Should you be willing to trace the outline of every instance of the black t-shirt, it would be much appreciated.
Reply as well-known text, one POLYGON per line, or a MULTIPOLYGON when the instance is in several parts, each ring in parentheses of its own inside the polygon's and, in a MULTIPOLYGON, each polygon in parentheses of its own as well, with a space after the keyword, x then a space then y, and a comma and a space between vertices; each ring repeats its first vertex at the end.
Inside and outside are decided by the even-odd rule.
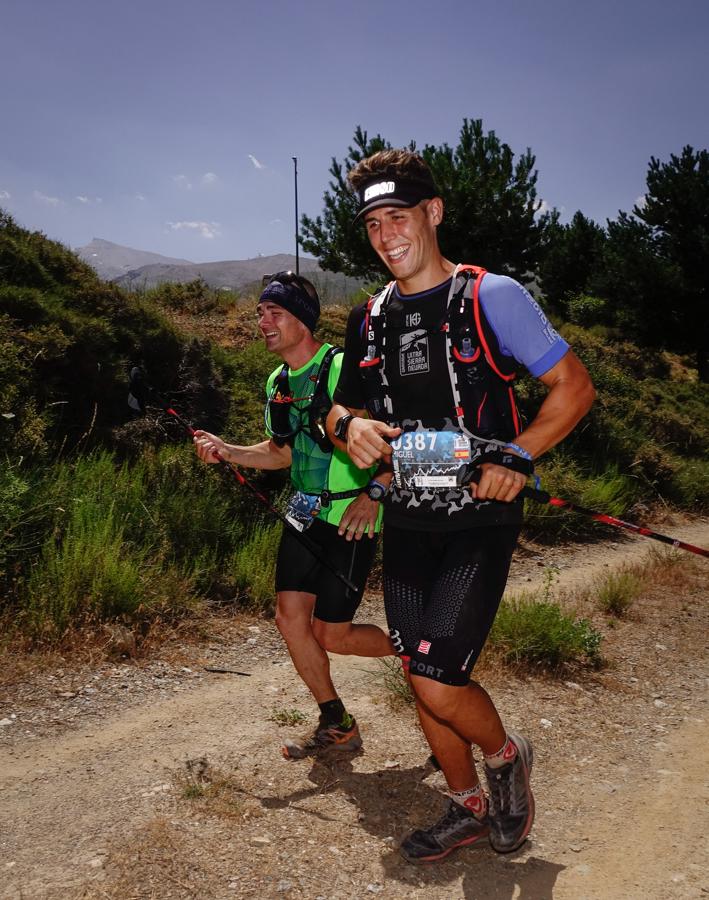
MULTIPOLYGON (((386 338, 385 373, 389 386, 387 391, 393 402, 397 421, 407 430, 418 426, 440 430, 456 430, 455 407, 446 358, 447 350, 445 334, 441 329, 445 322, 451 279, 431 290, 413 295, 400 295, 395 285, 386 310, 386 338)), ((469 489, 424 489, 413 492, 393 486, 385 501, 385 523, 414 530, 442 531, 500 524, 521 523, 522 503, 516 500, 512 504, 474 501, 469 489)), ((366 304, 354 308, 348 319, 341 375, 334 396, 335 402, 351 408, 365 409, 367 398, 359 364, 368 349, 363 329, 366 304)))

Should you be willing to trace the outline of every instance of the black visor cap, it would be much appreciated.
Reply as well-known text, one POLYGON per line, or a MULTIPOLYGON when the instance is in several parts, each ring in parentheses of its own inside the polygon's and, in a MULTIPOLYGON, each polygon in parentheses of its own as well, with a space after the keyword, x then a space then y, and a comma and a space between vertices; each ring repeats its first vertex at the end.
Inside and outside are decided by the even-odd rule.
POLYGON ((377 208, 388 207, 412 208, 422 200, 439 196, 438 190, 433 180, 418 180, 398 178, 397 176, 384 174, 372 179, 360 187, 358 192, 359 200, 359 209, 352 223, 360 221, 367 213, 377 208))

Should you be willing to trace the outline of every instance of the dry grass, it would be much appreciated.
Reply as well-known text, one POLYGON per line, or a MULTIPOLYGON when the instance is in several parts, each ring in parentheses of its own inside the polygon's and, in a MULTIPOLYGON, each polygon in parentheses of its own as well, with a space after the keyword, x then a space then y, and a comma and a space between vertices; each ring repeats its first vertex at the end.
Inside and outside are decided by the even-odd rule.
POLYGON ((406 678, 400 661, 398 657, 387 657, 375 659, 375 670, 367 670, 367 674, 376 685, 381 688, 388 703, 395 711, 413 703, 414 699, 412 691, 406 678))
POLYGON ((193 813, 199 812, 207 816, 215 816, 235 821, 244 821, 253 811, 249 793, 242 788, 234 775, 230 775, 217 768, 213 767, 205 757, 187 761, 184 768, 173 774, 173 782, 179 801, 190 803, 193 813))
POLYGON ((105 867, 106 879, 88 884, 73 900, 95 900, 100 897, 109 900, 150 900, 167 897, 178 898, 202 898, 215 896, 214 881, 209 869, 208 857, 203 864, 195 853, 191 836, 182 828, 160 816, 140 828, 123 844, 112 849, 105 867))
POLYGON ((647 552, 644 558, 638 562, 625 564, 596 578, 590 586, 573 592, 565 598, 568 602, 595 607, 607 615, 617 618, 627 617, 630 612, 639 615, 636 602, 652 594, 653 590, 673 588, 678 592, 695 584, 700 568, 699 561, 686 552, 652 546, 647 552))

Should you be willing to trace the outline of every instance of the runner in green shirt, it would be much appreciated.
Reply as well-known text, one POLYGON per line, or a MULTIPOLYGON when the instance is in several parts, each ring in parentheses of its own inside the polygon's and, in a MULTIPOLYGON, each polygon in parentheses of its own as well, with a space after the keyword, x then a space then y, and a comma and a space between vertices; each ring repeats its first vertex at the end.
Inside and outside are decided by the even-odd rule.
POLYGON ((232 445, 207 432, 197 430, 194 441, 199 458, 206 463, 218 462, 217 456, 233 464, 262 469, 290 468, 294 492, 286 515, 296 531, 306 531, 335 569, 345 574, 359 589, 354 592, 317 560, 290 529, 283 529, 276 567, 276 623, 285 640, 295 668, 312 693, 321 710, 317 728, 303 738, 285 741, 282 752, 286 758, 303 758, 327 749, 356 750, 362 745, 356 720, 347 712, 333 685, 327 652, 378 657, 394 653, 388 636, 378 626, 352 623, 373 560, 381 518, 380 500, 385 490, 368 471, 357 468, 343 451, 333 449, 323 427, 341 369, 342 353, 312 335, 320 312, 318 295, 309 280, 285 271, 274 276, 262 293, 257 306, 258 323, 268 349, 284 361, 268 378, 265 417, 268 439, 251 446, 232 445))

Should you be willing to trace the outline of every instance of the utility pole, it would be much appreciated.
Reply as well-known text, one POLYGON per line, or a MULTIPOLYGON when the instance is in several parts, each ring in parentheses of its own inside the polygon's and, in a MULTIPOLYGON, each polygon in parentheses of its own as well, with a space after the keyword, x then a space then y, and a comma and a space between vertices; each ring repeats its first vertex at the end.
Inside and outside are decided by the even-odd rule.
POLYGON ((298 203, 298 182, 297 157, 292 157, 294 168, 294 182, 295 204, 295 244, 296 266, 296 275, 299 275, 299 226, 298 203))

